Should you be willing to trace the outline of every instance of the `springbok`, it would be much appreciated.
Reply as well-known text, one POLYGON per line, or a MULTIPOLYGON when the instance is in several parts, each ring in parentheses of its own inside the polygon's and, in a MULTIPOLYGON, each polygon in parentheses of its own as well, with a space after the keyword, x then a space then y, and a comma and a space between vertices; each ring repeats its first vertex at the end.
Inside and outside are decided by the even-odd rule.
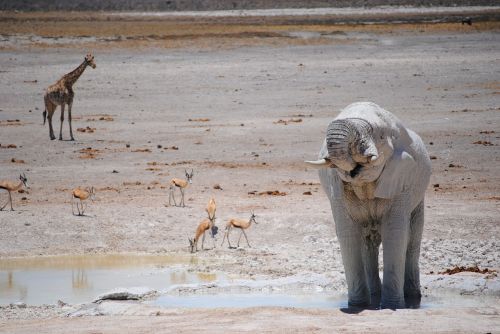
POLYGON ((78 202, 76 202, 77 212, 78 210, 78 216, 83 216, 84 214, 84 210, 85 210, 83 201, 89 199, 93 201, 95 198, 95 192, 94 187, 88 187, 84 189, 78 188, 73 189, 72 194, 72 211, 73 215, 75 215, 74 208, 73 208, 75 200, 79 199, 80 207, 79 206, 78 202), (81 212, 80 210, 81 207, 81 212))
POLYGON ((171 205, 171 201, 173 200, 175 206, 178 206, 177 205, 174 192, 175 192, 175 188, 179 188, 179 189, 181 193, 181 199, 180 206, 184 207, 185 206, 184 199, 184 192, 188 185, 192 183, 192 179, 194 174, 193 168, 189 174, 186 169, 185 172, 186 179, 174 178, 172 178, 170 182, 169 195, 169 205, 171 205))
POLYGON ((205 210, 206 211, 208 215, 208 219, 213 220, 215 219, 216 206, 215 199, 212 197, 209 201, 205 210))
POLYGON ((19 176, 20 182, 17 184, 11 181, 7 180, 0 180, 0 189, 4 189, 7 190, 9 196, 9 200, 5 205, 0 208, 1 212, 7 205, 10 201, 11 211, 14 211, 12 204, 12 200, 11 193, 12 191, 16 191, 20 189, 24 186, 28 189, 27 183, 27 179, 24 173, 23 174, 19 176))
POLYGON ((252 211, 250 219, 248 221, 240 219, 230 219, 226 226, 226 232, 225 232, 221 246, 223 245, 226 238, 227 238, 229 246, 229 248, 233 248, 230 243, 229 235, 230 231, 232 228, 236 228, 241 230, 240 235, 238 241, 237 247, 239 247, 240 239, 241 241, 241 236, 244 235, 247 242, 248 247, 251 247, 248 241, 247 234, 246 236, 245 230, 249 228, 251 226, 252 222, 256 224, 257 224, 255 217, 256 217, 254 213, 252 211))
POLYGON ((196 230, 195 237, 192 239, 188 238, 188 239, 190 246, 190 252, 193 253, 198 251, 197 246, 198 241, 201 235, 202 235, 202 245, 201 249, 204 250, 204 246, 205 234, 207 230, 210 230, 210 234, 212 238, 214 248, 216 247, 215 236, 214 238, 216 226, 214 225, 215 221, 215 216, 213 219, 209 219, 205 218, 198 226, 196 230))

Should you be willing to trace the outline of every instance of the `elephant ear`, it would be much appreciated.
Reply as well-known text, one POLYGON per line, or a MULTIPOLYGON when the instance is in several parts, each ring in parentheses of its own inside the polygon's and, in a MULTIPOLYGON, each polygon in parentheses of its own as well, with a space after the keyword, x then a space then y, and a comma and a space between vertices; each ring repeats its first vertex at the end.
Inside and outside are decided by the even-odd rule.
POLYGON ((379 198, 390 199, 404 191, 406 185, 408 185, 412 178, 414 173, 416 162, 410 153, 400 149, 396 149, 390 159, 387 161, 381 174, 377 181, 375 192, 375 197, 379 198))

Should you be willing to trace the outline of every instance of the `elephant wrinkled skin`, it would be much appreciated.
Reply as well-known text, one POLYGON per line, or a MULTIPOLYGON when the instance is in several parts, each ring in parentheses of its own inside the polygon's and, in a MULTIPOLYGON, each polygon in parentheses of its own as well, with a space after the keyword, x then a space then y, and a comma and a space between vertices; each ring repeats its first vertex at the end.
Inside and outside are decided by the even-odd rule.
POLYGON ((431 169, 430 159, 421 138, 414 132, 404 127, 394 115, 373 103, 359 102, 347 106, 328 126, 326 138, 320 152, 319 160, 310 163, 320 167, 319 176, 323 187, 330 201, 343 261, 348 288, 348 304, 350 308, 418 308, 420 304, 419 257, 424 218, 424 195, 430 179, 431 169), (378 262, 380 243, 383 247, 383 281, 380 281, 378 262))

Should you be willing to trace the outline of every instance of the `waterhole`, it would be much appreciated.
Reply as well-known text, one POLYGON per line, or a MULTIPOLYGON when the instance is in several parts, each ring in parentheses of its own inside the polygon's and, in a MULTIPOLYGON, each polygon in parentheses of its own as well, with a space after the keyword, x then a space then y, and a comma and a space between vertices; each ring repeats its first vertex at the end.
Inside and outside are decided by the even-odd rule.
POLYGON ((148 303, 155 306, 171 308, 233 308, 237 307, 241 308, 258 307, 283 307, 306 308, 333 309, 347 307, 347 299, 343 296, 336 296, 322 295, 318 293, 304 294, 279 294, 250 293, 246 294, 220 294, 187 296, 163 295, 148 303))
POLYGON ((21 302, 30 305, 55 304, 59 300, 72 304, 84 303, 92 301, 99 295, 115 288, 146 287, 159 291, 166 290, 176 285, 204 283, 227 280, 226 275, 219 273, 197 273, 189 270, 189 264, 197 264, 198 258, 178 255, 172 256, 137 255, 119 254, 121 255, 94 255, 62 256, 10 259, 0 259, 0 305, 7 305, 11 303, 21 302))

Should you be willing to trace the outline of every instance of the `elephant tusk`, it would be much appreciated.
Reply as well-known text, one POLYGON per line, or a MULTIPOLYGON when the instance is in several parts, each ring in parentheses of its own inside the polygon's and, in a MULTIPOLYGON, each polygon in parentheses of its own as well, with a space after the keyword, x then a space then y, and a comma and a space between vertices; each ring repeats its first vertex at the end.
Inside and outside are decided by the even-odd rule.
POLYGON ((322 159, 313 161, 305 161, 306 164, 313 166, 318 168, 327 167, 330 165, 330 160, 325 158, 322 159))

